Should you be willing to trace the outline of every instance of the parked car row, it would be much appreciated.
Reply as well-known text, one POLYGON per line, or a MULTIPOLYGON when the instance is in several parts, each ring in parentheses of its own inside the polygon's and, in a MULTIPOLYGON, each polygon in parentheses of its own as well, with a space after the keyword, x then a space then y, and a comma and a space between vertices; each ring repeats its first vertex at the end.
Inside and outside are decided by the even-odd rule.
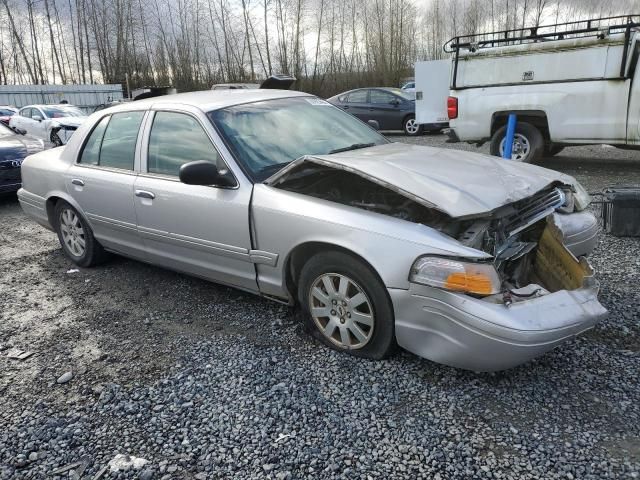
POLYGON ((398 88, 378 87, 380 88, 364 88, 352 90, 331 97, 327 101, 360 119, 366 122, 375 121, 380 130, 403 130, 405 134, 412 136, 419 135, 426 131, 438 131, 447 127, 447 123, 422 125, 417 123, 415 115, 415 94, 398 88))
POLYGON ((69 139, 80 125, 85 121, 87 117, 85 113, 77 107, 63 104, 57 105, 30 105, 23 107, 14 115, 10 117, 9 126, 50 143, 56 146, 60 146, 66 144, 69 139))
MULTIPOLYGON (((480 372, 508 368, 536 357, 591 327, 607 313, 597 300, 597 284, 585 255, 594 248, 597 229, 595 217, 586 209, 590 197, 574 178, 547 169, 472 153, 392 143, 373 129, 324 100, 305 93, 276 90, 236 89, 173 95, 125 104, 98 112, 76 132, 66 147, 31 155, 22 165, 25 186, 17 193, 24 212, 57 234, 66 256, 82 268, 104 261, 106 252, 113 252, 232 286, 285 303, 300 306, 310 330, 328 346, 350 354, 377 359, 391 354, 396 344, 427 359, 480 372)), ((384 89, 358 89, 361 100, 382 97, 401 96, 384 89)), ((349 106, 350 91, 339 104, 349 106)))
POLYGON ((40 152, 45 149, 44 141, 29 135, 24 135, 16 132, 3 124, 0 124, 0 194, 15 192, 21 187, 21 165, 24 159, 29 155, 40 152))

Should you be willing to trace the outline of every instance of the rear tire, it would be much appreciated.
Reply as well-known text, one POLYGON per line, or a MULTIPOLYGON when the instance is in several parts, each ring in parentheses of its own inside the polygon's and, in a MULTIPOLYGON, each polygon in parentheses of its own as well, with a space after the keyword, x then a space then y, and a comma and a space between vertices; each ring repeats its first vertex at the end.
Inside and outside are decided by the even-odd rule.
POLYGON ((417 123, 414 116, 409 116, 403 120, 403 129, 406 135, 412 136, 416 136, 421 134, 423 129, 422 126, 417 123))
POLYGON ((298 299, 309 331, 324 344, 336 350, 369 359, 381 359, 391 354, 396 348, 395 333, 395 323, 392 305, 386 289, 374 271, 367 265, 352 256, 342 252, 330 251, 317 254, 310 258, 302 269, 298 283, 298 299))
MULTIPOLYGON (((527 163, 534 163, 538 161, 542 158, 544 151, 544 140, 540 131, 534 126, 528 123, 521 122, 516 125, 516 128, 512 156, 512 160, 527 163)), ((497 130, 492 137, 490 145, 490 151, 491 155, 502 157, 504 146, 507 126, 505 125, 497 130)))
POLYGON ((55 210, 55 229, 64 252, 67 257, 80 267, 90 267, 102 262, 107 258, 107 253, 94 237, 91 228, 85 220, 78 212, 75 208, 65 201, 60 200, 56 203, 55 210))

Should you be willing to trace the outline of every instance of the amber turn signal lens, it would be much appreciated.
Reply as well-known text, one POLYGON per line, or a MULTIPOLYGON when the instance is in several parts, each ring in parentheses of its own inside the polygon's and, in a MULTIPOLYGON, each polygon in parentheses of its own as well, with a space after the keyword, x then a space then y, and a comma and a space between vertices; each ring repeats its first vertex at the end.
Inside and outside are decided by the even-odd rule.
POLYGON ((447 277, 445 284, 445 288, 455 291, 462 291, 474 294, 485 295, 490 295, 493 291, 493 287, 491 279, 485 275, 479 274, 453 273, 447 277))

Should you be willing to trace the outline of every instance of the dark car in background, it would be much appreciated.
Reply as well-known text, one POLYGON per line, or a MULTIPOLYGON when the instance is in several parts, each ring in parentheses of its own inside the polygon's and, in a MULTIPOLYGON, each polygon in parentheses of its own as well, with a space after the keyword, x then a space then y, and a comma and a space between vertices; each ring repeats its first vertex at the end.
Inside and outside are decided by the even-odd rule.
POLYGON ((330 103, 366 122, 373 120, 377 122, 381 130, 402 130, 408 135, 420 135, 424 128, 415 121, 415 101, 414 94, 398 88, 377 87, 356 89, 342 93, 327 99, 330 103))
POLYGON ((44 150, 44 142, 34 137, 20 134, 0 123, 0 195, 15 192, 21 187, 21 165, 23 160, 29 155, 40 152, 44 150))

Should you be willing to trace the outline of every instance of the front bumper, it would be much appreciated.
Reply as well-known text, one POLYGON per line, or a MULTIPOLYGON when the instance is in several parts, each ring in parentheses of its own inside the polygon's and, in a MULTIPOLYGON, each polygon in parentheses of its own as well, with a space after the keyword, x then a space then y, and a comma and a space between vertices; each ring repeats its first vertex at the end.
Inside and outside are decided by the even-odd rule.
POLYGON ((591 328, 607 314, 606 309, 597 301, 597 288, 583 288, 571 291, 560 291, 506 306, 435 288, 412 284, 409 290, 389 289, 395 312, 395 330, 398 344, 406 350, 433 361, 455 367, 476 371, 493 371, 511 368, 541 355, 562 343, 591 328))

